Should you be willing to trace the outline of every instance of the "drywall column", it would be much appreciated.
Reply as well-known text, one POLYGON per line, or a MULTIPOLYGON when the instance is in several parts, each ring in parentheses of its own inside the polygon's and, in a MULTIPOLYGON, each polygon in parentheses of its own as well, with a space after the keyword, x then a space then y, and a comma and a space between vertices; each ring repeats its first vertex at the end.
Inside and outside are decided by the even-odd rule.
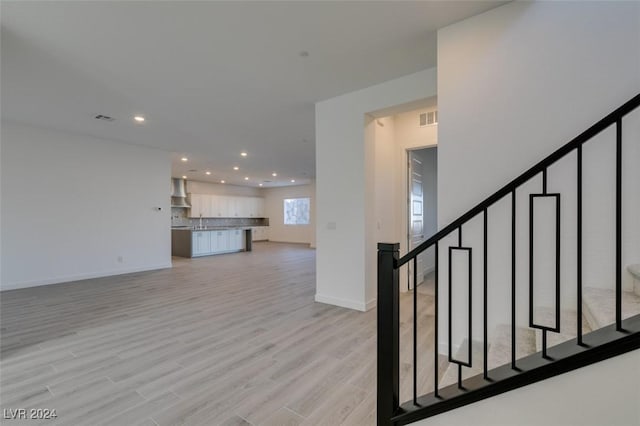
MULTIPOLYGON (((605 116, 640 91, 640 2, 513 2, 445 28, 438 32, 438 88, 439 134, 438 146, 439 224, 441 228, 534 164, 605 116)), ((509 322, 509 311, 510 277, 510 258, 510 199, 489 212, 490 322, 509 322)), ((563 197, 562 214, 568 220, 562 234, 562 300, 569 301, 576 296, 569 293, 575 286, 575 229, 575 195, 563 197)), ((583 264, 589 268, 605 260, 608 264, 597 267, 610 278, 592 280, 588 285, 611 285, 613 239, 611 234, 599 236, 596 232, 585 235, 583 264)), ((640 257, 637 218, 640 213, 637 186, 635 190, 627 188, 623 216, 626 226, 624 255, 627 260, 640 257)), ((526 206, 528 196, 525 190, 519 198, 518 219, 519 238, 517 264, 517 294, 525 296, 528 272, 526 206)), ((637 119, 629 118, 625 123, 624 182, 640 182, 637 156, 640 133, 637 119)), ((550 188, 575 188, 575 157, 549 171, 550 188)), ((593 185, 585 185, 585 213, 596 218, 613 217, 610 210, 613 187, 599 200, 589 199, 593 185)), ((610 152, 585 152, 585 157, 595 158, 594 166, 584 170, 586 178, 602 171, 612 183, 610 152)), ((474 265, 474 282, 482 283, 482 264, 474 265)), ((464 242, 471 243, 474 226, 469 226, 464 242)), ((611 143, 612 132, 608 130, 600 136, 611 143)), ((446 339, 446 322, 442 321, 441 339, 446 339)), ((526 324, 526 310, 521 309, 519 320, 526 324)), ((599 143, 585 145, 585 149, 596 149, 599 143)), ((479 292, 474 300, 483 300, 479 292)), ((481 313, 480 307, 473 312, 481 313)))
POLYGON ((367 241, 376 233, 375 214, 367 215, 366 205, 376 205, 366 198, 375 196, 366 189, 374 179, 371 162, 375 160, 375 144, 365 144, 365 114, 374 111, 434 96, 436 85, 436 69, 430 69, 321 102, 316 103, 316 158, 317 224, 316 228, 317 252, 316 301, 361 310, 369 309, 375 305, 375 270, 365 267, 375 264, 375 241, 367 241))

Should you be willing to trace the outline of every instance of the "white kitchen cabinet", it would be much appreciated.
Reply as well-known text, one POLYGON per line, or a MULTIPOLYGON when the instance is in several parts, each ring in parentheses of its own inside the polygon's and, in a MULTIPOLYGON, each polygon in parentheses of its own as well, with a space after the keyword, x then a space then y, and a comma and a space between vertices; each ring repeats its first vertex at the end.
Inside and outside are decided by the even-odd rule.
POLYGON ((189 218, 258 218, 265 217, 265 212, 264 199, 259 197, 247 197, 201 194, 189 193, 189 202, 191 205, 189 212, 189 218))
POLYGON ((218 217, 229 217, 229 208, 228 197, 224 196, 216 195, 211 195, 210 205, 211 207, 211 217, 215 218, 218 217))
POLYGON ((249 197, 251 198, 247 198, 244 200, 245 206, 245 211, 247 215, 246 217, 257 217, 257 207, 256 198, 254 197, 249 197))
POLYGON ((211 244, 211 249, 212 253, 229 251, 231 249, 229 248, 230 244, 229 235, 231 231, 227 230, 222 230, 218 231, 210 231, 211 237, 210 236, 211 244))
POLYGON ((196 231, 192 233, 192 256, 199 256, 209 254, 211 253, 211 248, 210 231, 196 231))
POLYGON ((265 202, 264 198, 257 198, 256 201, 256 217, 262 218, 266 217, 265 214, 265 202))
POLYGON ((211 210, 211 195, 203 194, 195 194, 191 193, 189 196, 189 201, 191 205, 189 212, 189 218, 197 218, 204 217, 202 218, 212 217, 211 210))
POLYGON ((264 226, 259 226, 261 227, 253 227, 252 230, 252 241, 264 241, 268 240, 268 227, 264 226))
POLYGON ((252 214, 251 202, 252 198, 250 197, 237 197, 237 207, 238 217, 243 217, 245 218, 249 217, 253 217, 252 214))
POLYGON ((247 199, 248 205, 248 217, 256 217, 254 218, 264 217, 264 198, 252 197, 247 199))
POLYGON ((244 247, 244 230, 234 229, 236 230, 229 230, 229 250, 242 250, 244 247))
POLYGON ((238 214, 238 203, 236 199, 238 197, 232 197, 228 196, 224 198, 226 198, 227 208, 227 217, 239 217, 238 214))
POLYGON ((188 214, 190 218, 198 218, 202 212, 202 202, 203 200, 201 194, 189 194, 188 201, 191 206, 189 210, 188 214))

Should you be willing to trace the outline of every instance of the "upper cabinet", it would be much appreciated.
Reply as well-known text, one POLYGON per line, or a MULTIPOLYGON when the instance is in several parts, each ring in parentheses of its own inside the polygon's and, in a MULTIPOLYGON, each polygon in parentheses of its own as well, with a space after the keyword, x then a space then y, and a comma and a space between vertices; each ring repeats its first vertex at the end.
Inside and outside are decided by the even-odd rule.
POLYGON ((201 194, 189 194, 188 199, 191 206, 189 210, 189 217, 195 218, 204 217, 209 217, 211 213, 210 203, 207 195, 201 194))
POLYGON ((214 218, 218 217, 225 218, 260 218, 265 217, 264 199, 259 197, 224 196, 220 195, 201 194, 189 193, 189 201, 191 205, 189 212, 189 218, 214 218))

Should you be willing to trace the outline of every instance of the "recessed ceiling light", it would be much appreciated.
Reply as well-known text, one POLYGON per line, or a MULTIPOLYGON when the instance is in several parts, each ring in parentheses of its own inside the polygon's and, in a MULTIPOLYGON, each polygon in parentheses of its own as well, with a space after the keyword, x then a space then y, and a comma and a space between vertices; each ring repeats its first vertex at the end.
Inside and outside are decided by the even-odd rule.
POLYGON ((133 117, 136 122, 140 122, 140 123, 145 121, 145 117, 141 116, 135 116, 133 117))
POLYGON ((224 184, 225 182, 225 180, 221 180, 220 183, 224 184))
POLYGON ((239 170, 239 167, 238 166, 234 166, 233 169, 233 170, 237 170, 235 171, 239 170))
POLYGON ((261 187, 264 185, 261 183, 258 185, 261 187))
POLYGON ((276 177, 277 175, 276 171, 275 173, 274 171, 272 174, 273 177, 276 177))
POLYGON ((207 174, 205 175, 211 175, 211 172, 209 171, 204 172, 207 174))
POLYGON ((249 180, 249 177, 248 176, 243 179, 245 180, 249 180))
POLYGON ((291 179, 291 183, 295 183, 295 179, 291 179))
POLYGON ((187 157, 183 157, 182 156, 181 161, 186 162, 188 161, 188 158, 187 157))
POLYGON ((184 179, 188 179, 186 178, 188 177, 183 175, 182 178, 184 179))
POLYGON ((246 157, 248 155, 246 151, 245 153, 244 151, 239 154, 243 157, 246 157))

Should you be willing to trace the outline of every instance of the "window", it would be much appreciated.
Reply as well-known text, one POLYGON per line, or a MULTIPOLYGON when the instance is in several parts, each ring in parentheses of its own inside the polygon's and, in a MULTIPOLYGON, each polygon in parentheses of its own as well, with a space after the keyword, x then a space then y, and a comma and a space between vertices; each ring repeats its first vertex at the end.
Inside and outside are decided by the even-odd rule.
POLYGON ((310 221, 310 198, 294 198, 292 199, 284 199, 284 225, 308 225, 310 221))

